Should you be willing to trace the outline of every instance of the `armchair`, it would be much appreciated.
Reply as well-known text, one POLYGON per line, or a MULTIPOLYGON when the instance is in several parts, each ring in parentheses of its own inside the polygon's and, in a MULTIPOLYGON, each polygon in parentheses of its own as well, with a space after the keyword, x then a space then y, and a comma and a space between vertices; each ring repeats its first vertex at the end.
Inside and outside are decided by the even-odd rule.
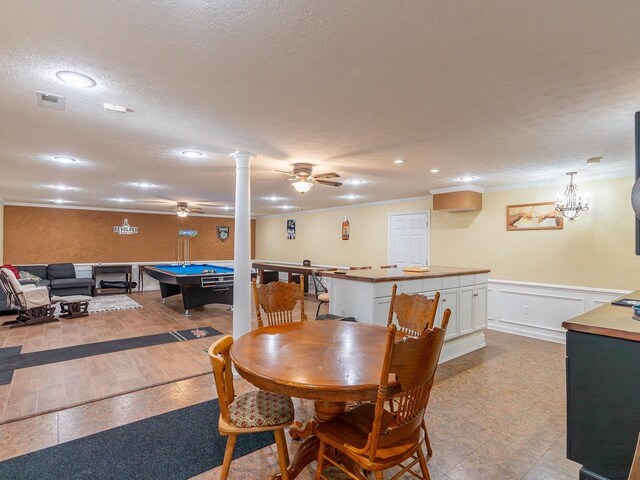
POLYGON ((1 325, 11 325, 11 328, 36 324, 54 322, 59 320, 54 316, 54 309, 49 296, 49 289, 45 286, 37 287, 34 285, 21 285, 12 271, 3 267, 0 271, 0 285, 6 294, 8 303, 11 308, 18 310, 19 314, 15 320, 5 322, 1 325))

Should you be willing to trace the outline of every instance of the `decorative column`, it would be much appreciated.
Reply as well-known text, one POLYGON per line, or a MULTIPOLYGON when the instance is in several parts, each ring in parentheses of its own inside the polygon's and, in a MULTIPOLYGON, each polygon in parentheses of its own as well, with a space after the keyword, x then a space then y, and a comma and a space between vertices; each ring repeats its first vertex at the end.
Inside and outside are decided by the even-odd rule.
POLYGON ((236 160, 235 218, 234 247, 234 283, 233 306, 233 320, 232 333, 235 340, 251 330, 251 231, 250 208, 250 168, 251 158, 256 154, 245 151, 237 151, 229 155, 236 160))

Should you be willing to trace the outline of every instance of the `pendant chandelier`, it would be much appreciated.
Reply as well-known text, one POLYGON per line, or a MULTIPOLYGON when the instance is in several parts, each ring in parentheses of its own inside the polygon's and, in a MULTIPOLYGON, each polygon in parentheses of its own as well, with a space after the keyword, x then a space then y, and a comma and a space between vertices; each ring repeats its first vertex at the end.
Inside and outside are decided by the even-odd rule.
POLYGON ((570 182, 567 186, 562 197, 556 201, 556 211, 560 213, 571 222, 574 222, 575 220, 580 214, 589 210, 588 202, 588 198, 585 198, 585 204, 582 203, 582 198, 579 194, 577 185, 573 181, 573 176, 577 174, 577 172, 566 172, 570 177, 570 182))

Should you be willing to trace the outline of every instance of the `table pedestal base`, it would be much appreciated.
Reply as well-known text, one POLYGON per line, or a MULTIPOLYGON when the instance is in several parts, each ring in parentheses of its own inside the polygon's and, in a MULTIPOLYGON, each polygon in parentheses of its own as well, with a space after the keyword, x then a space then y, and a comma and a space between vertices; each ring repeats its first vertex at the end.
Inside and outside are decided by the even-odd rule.
MULTIPOLYGON (((290 436, 295 440, 304 439, 300 445, 288 469, 288 477, 290 480, 294 479, 312 462, 317 460, 320 442, 315 434, 315 430, 318 424, 336 418, 344 412, 346 407, 346 402, 340 402, 316 401, 314 405, 315 408, 314 419, 310 420, 304 425, 300 422, 294 422, 290 430, 290 436)), ((271 476, 269 480, 281 480, 282 476, 278 473, 271 476)))

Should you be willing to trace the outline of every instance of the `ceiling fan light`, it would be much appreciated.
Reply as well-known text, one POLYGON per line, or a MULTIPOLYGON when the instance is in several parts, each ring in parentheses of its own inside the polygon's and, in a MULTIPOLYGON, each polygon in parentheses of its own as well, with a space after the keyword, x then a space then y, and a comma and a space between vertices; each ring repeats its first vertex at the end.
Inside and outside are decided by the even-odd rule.
POLYGON ((294 182, 292 184, 293 188, 299 193, 303 194, 309 191, 313 185, 313 183, 306 179, 301 179, 294 182))
POLYGON ((179 217, 184 218, 188 216, 190 212, 186 209, 180 209, 176 210, 176 213, 179 217))

